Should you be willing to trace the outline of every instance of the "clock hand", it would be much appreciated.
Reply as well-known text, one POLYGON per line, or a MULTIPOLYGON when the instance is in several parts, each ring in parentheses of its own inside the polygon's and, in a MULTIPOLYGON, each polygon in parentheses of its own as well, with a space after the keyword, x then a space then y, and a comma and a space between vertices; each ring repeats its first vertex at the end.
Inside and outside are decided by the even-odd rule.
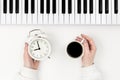
POLYGON ((38 49, 34 49, 34 51, 40 50, 39 47, 38 49))
POLYGON ((38 50, 40 50, 40 47, 38 42, 37 40, 38 50))
POLYGON ((39 49, 34 49, 34 51, 35 51, 39 49))

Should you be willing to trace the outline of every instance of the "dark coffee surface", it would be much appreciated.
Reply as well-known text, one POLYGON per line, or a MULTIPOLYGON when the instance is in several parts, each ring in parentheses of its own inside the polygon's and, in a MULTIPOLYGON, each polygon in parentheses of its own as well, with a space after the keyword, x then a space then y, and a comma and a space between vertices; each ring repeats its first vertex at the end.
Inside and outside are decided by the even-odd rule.
POLYGON ((74 58, 76 58, 80 56, 81 56, 81 55, 83 51, 82 45, 77 42, 72 42, 68 45, 67 49, 67 53, 70 54, 68 55, 74 58))

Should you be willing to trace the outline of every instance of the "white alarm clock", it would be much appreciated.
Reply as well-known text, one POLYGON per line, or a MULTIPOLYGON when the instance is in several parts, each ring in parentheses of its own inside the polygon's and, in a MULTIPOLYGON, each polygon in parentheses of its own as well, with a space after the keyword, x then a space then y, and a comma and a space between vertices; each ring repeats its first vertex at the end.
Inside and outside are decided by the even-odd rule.
POLYGON ((28 40, 27 41, 29 45, 28 48, 29 55, 35 60, 44 60, 44 59, 49 57, 51 52, 51 47, 50 43, 47 39, 46 34, 39 29, 35 29, 29 32, 28 40))

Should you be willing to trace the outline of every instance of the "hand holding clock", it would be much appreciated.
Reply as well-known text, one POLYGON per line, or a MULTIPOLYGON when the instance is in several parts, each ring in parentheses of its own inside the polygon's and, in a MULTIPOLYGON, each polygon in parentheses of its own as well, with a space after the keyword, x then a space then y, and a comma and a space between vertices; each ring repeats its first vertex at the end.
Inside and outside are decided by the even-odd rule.
POLYGON ((28 45, 29 44, 25 43, 24 52, 24 66, 29 68, 37 70, 40 62, 36 60, 32 59, 28 53, 28 45))

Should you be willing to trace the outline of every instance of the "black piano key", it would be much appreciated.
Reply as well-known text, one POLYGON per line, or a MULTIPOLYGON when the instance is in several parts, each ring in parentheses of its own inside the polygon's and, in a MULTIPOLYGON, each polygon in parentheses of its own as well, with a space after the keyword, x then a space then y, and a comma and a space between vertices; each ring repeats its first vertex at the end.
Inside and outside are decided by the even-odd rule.
POLYGON ((25 5, 24 3, 25 7, 25 13, 28 14, 28 0, 25 0, 25 5))
POLYGON ((65 0, 62 0, 62 14, 65 14, 65 9, 66 11, 65 7, 66 9, 65 4, 65 0))
POLYGON ((99 14, 102 14, 103 10, 103 7, 102 0, 99 0, 99 14))
POLYGON ((71 14, 72 12, 72 0, 68 0, 68 13, 71 14))
POLYGON ((7 0, 3 0, 3 13, 7 13, 7 0))
POLYGON ((15 12, 18 13, 19 13, 19 0, 16 0, 15 5, 15 12))
POLYGON ((89 10, 91 11, 89 11, 91 15, 93 12, 93 0, 90 0, 89 4, 90 2, 89 6, 90 6, 89 10))
POLYGON ((118 0, 114 0, 114 13, 117 14, 118 14, 118 0))
POLYGON ((40 13, 43 14, 44 12, 44 0, 41 0, 40 5, 40 13))
POLYGON ((35 13, 35 0, 31 0, 31 12, 32 14, 35 13))
POLYGON ((83 3, 83 8, 84 12, 82 13, 86 14, 87 12, 87 0, 84 0, 83 3))
POLYGON ((53 11, 52 11, 54 15, 56 12, 56 0, 52 0, 53 2, 53 11))
POLYGON ((79 15, 81 12, 81 0, 77 0, 77 11, 79 15))
POLYGON ((105 0, 105 13, 108 14, 109 12, 109 0, 105 0))
POLYGON ((46 13, 49 14, 50 12, 50 0, 46 0, 46 13))
POLYGON ((9 13, 13 13, 13 0, 8 0, 10 1, 9 4, 9 13))

